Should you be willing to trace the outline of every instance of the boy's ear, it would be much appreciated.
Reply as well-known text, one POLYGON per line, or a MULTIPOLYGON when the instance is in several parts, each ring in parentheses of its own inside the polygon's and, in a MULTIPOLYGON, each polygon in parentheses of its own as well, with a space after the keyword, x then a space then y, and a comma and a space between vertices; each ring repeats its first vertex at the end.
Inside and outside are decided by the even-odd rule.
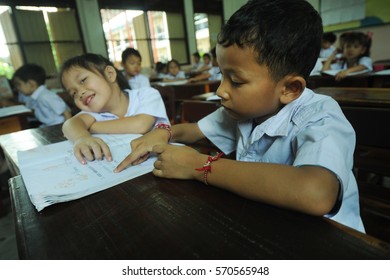
POLYGON ((306 86, 306 82, 304 78, 300 76, 296 75, 289 75, 284 78, 283 78, 282 82, 284 83, 281 94, 280 98, 280 102, 285 105, 291 102, 299 97, 304 90, 306 86))
POLYGON ((115 68, 111 66, 106 66, 104 73, 105 73, 107 79, 111 82, 115 82, 117 77, 117 73, 115 68))

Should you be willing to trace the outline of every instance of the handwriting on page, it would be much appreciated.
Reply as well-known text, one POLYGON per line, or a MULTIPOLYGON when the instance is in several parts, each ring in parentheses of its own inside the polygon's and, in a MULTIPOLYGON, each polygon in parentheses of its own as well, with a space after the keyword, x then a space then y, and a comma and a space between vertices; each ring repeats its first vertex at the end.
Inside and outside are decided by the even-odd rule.
POLYGON ((58 143, 48 145, 25 151, 18 152, 18 158, 22 177, 32 202, 39 211, 51 204, 72 200, 100 191, 119 184, 130 179, 140 176, 151 171, 153 167, 154 158, 152 158, 142 164, 128 168, 119 173, 112 172, 118 164, 130 153, 130 142, 141 135, 96 135, 104 140, 109 146, 113 157, 113 161, 109 162, 103 159, 89 162, 85 165, 80 164, 73 154, 73 144, 69 141, 65 141, 58 143))

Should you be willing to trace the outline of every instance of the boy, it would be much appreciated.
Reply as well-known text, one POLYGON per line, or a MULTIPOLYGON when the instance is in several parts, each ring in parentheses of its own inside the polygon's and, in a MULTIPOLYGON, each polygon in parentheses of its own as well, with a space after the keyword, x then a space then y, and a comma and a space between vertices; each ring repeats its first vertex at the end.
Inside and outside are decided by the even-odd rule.
POLYGON ((134 165, 144 161, 150 151, 159 155, 154 165, 153 175, 166 178, 195 179, 254 200, 313 215, 327 217, 363 232, 364 228, 359 214, 358 193, 356 181, 352 172, 355 133, 336 102, 327 96, 316 94, 306 87, 306 80, 318 57, 321 44, 322 25, 320 16, 306 0, 253 0, 244 5, 230 18, 220 33, 216 49, 218 62, 223 78, 217 92, 221 99, 221 108, 196 123, 177 124, 170 129, 158 128, 131 143, 132 153, 113 171, 118 172, 130 164, 134 165), (167 141, 193 143, 206 137, 226 154, 236 151, 236 160, 204 155, 187 146, 168 145, 167 141))
POLYGON ((49 126, 59 124, 70 118, 72 116, 68 107, 62 98, 58 96, 55 92, 50 91, 44 84, 46 79, 46 75, 45 70, 41 66, 34 64, 25 64, 16 70, 13 76, 13 83, 18 92, 26 96, 23 100, 26 106, 27 107, 34 111, 34 114, 37 120, 41 123, 40 126, 49 126))
POLYGON ((323 34, 322 39, 321 48, 319 57, 322 58, 327 58, 332 55, 335 50, 336 50, 334 46, 333 46, 336 41, 337 37, 336 36, 333 32, 328 32, 323 34))
POLYGON ((139 72, 141 72, 141 65, 142 59, 139 51, 133 48, 126 48, 122 53, 122 65, 125 71, 125 75, 129 83, 130 89, 138 89, 144 87, 150 87, 150 83, 149 78, 139 72))

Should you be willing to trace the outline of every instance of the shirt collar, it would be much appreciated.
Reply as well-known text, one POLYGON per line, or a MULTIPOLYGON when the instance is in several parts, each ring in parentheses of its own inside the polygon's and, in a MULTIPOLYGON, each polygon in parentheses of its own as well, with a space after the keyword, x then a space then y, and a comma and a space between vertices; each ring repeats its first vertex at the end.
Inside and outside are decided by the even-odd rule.
POLYGON ((34 100, 37 100, 40 94, 45 91, 46 87, 45 85, 42 85, 40 86, 35 90, 31 96, 34 100))
POLYGON ((295 113, 309 96, 309 95, 314 94, 310 89, 305 88, 303 92, 300 97, 284 106, 277 114, 271 117, 262 123, 256 126, 253 130, 252 136, 252 140, 255 141, 259 139, 263 134, 266 134, 273 137, 278 136, 286 136, 288 133, 289 126, 291 122, 292 117, 295 113))

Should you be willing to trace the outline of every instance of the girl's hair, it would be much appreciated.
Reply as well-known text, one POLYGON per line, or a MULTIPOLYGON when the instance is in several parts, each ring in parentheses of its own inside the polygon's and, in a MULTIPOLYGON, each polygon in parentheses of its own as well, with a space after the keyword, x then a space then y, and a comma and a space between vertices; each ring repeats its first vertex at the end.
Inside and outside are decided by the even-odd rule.
POLYGON ((82 55, 76 56, 67 60, 63 64, 60 71, 60 80, 63 87, 62 81, 63 73, 74 67, 78 67, 83 68, 96 73, 104 77, 105 77, 104 72, 107 66, 111 66, 116 70, 117 76, 116 80, 121 90, 130 89, 128 82, 123 74, 106 58, 101 55, 92 53, 87 53, 82 55))
POLYGON ((370 56, 371 40, 371 39, 368 35, 361 32, 345 32, 339 37, 342 38, 342 49, 346 43, 351 44, 355 44, 355 43, 362 46, 366 48, 366 49, 365 53, 360 56, 359 58, 365 56, 370 56))

